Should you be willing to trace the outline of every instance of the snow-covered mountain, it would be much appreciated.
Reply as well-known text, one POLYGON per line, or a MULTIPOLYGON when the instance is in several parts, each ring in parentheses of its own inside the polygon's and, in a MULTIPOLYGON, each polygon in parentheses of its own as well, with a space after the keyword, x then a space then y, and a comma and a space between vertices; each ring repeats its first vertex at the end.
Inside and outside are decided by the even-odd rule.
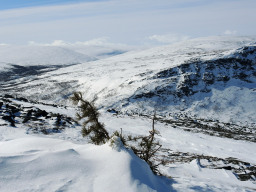
POLYGON ((142 51, 133 51, 91 62, 84 49, 79 53, 74 49, 52 46, 18 47, 2 46, 0 52, 0 191, 129 191, 151 191, 163 192, 172 191, 226 191, 247 192, 255 191, 256 169, 256 120, 256 45, 253 38, 245 37, 210 37, 185 41, 171 45, 154 48, 142 51), (165 158, 165 164, 158 167, 159 171, 167 177, 162 177, 154 175, 145 161, 140 159, 129 149, 124 148, 117 138, 99 147, 88 143, 88 138, 83 138, 81 133, 82 123, 75 120, 76 109, 68 99, 75 91, 81 91, 88 100, 94 99, 101 114, 100 120, 110 134, 121 129, 123 135, 142 136, 148 135, 152 125, 151 115, 156 111, 157 117, 155 128, 162 133, 155 138, 163 145, 155 161, 165 158))
MULTIPOLYGON (((30 45, 26 46, 10 45, 0 45, 0 61, 4 63, 6 63, 25 66, 46 65, 64 65, 77 64, 93 60, 95 59, 91 57, 74 51, 70 49, 54 46, 48 46, 30 45)), ((0 68, 1 70, 1 66, 0 64, 0 68)))
MULTIPOLYGON (((184 115, 188 117, 219 120, 225 122, 238 123, 246 125, 254 126, 255 122, 256 95, 255 90, 256 84, 255 74, 256 50, 253 38, 243 37, 210 37, 191 40, 171 45, 154 48, 138 52, 131 52, 101 60, 75 65, 46 73, 33 74, 29 77, 22 75, 3 84, 2 85, 1 92, 10 93, 21 94, 28 97, 60 103, 67 103, 66 98, 75 91, 82 91, 88 99, 98 97, 97 103, 99 107, 103 107, 106 109, 113 109, 121 113, 138 114, 146 115, 152 114, 155 109, 158 114, 170 118, 176 118, 184 115)), ((22 70, 29 70, 29 67, 22 70)))

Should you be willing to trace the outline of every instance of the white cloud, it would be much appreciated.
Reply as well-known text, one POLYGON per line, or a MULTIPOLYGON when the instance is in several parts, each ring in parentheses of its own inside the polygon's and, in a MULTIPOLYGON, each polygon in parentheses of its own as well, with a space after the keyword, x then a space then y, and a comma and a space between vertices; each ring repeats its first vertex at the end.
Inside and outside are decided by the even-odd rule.
POLYGON ((180 41, 183 41, 189 39, 189 36, 184 36, 176 34, 167 34, 165 35, 153 35, 149 37, 148 38, 148 39, 161 43, 172 43, 180 41))
POLYGON ((70 46, 78 46, 89 47, 93 46, 110 47, 132 47, 125 44, 116 43, 112 43, 107 40, 110 38, 106 37, 100 37, 102 38, 97 38, 86 41, 82 41, 70 42, 62 40, 55 40, 50 43, 41 43, 34 41, 29 41, 28 44, 29 45, 49 46, 57 46, 61 47, 70 46))
POLYGON ((64 46, 71 45, 71 44, 62 40, 54 40, 53 42, 49 43, 39 43, 35 41, 30 41, 29 40, 28 45, 32 45, 47 46, 64 46))
POLYGON ((113 43, 109 42, 107 37, 102 37, 100 38, 93 39, 86 41, 82 41, 70 42, 62 40, 55 40, 50 43, 42 43, 34 41, 30 41, 29 40, 28 45, 37 46, 49 46, 60 47, 73 50, 74 51, 96 58, 103 58, 112 55, 123 53, 132 50, 138 49, 138 47, 126 45, 127 44, 113 43))
POLYGON ((224 35, 236 35, 237 33, 237 31, 235 30, 226 30, 224 33, 224 35))
POLYGON ((214 1, 208 0, 161 0, 157 1, 153 0, 109 0, 97 2, 88 2, 76 4, 27 8, 0 11, 0 42, 11 44, 23 44, 29 41, 44 42, 53 42, 52 44, 60 45, 67 42, 80 42, 90 44, 104 44, 104 38, 108 36, 107 40, 115 43, 132 44, 137 44, 142 45, 149 42, 170 43, 188 38, 187 36, 173 35, 168 33, 181 34, 187 34, 190 38, 202 36, 218 35, 220 31, 224 31, 227 29, 239 29, 239 34, 244 35, 256 35, 256 27, 253 25, 256 15, 255 9, 256 5, 256 0, 245 0, 241 1, 235 0, 218 0, 214 1), (54 41, 60 39, 63 41, 54 41))
POLYGON ((53 41, 52 45, 55 46, 63 46, 68 44, 64 41, 62 40, 56 40, 54 41, 53 41))
POLYGON ((76 42, 75 44, 81 45, 94 46, 103 46, 111 44, 108 42, 108 38, 106 37, 100 37, 102 38, 97 38, 82 42, 80 41, 76 42))

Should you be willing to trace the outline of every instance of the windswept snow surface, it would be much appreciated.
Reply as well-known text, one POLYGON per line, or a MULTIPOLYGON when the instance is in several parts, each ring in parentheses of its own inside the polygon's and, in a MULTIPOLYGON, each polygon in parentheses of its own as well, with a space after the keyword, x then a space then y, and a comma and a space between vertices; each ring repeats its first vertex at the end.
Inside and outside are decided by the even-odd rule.
MULTIPOLYGON (((99 147, 88 143, 86 139, 82 138, 80 133, 81 127, 71 129, 67 129, 60 133, 51 134, 47 136, 28 133, 26 126, 17 124, 16 128, 5 126, 0 126, 0 191, 71 191, 96 191, 94 192, 102 191, 121 192, 125 191, 134 192, 148 192, 155 191, 159 192, 186 191, 210 191, 253 192, 256 188, 256 183, 253 181, 239 181, 236 177, 230 170, 220 169, 211 169, 201 166, 197 159, 189 163, 174 163, 169 166, 160 168, 161 172, 174 178, 170 179, 153 175, 147 164, 137 157, 131 152, 118 143, 118 139, 114 144, 108 143, 99 147)), ((157 137, 163 145, 163 147, 168 148, 174 151, 188 152, 226 158, 231 157, 251 163, 255 164, 256 144, 244 141, 239 141, 200 134, 196 134, 173 128, 160 123, 156 123, 156 128, 161 132, 161 136, 157 137)), ((116 117, 109 114, 102 114, 100 120, 106 124, 107 130, 111 133, 116 130, 123 129, 123 134, 142 135, 147 134, 151 126, 151 120, 143 118, 123 117, 116 117)), ((5 122, 1 118, 0 125, 5 122)), ((63 109, 65 115, 68 112, 63 109)))
MULTIPOLYGON (((201 165, 202 161, 196 159, 191 162, 185 163, 174 162, 165 166, 159 167, 162 173, 173 178, 169 179, 153 175, 146 163, 134 155, 131 151, 126 149, 116 140, 101 146, 96 146, 88 143, 88 139, 81 136, 81 126, 77 125, 67 127, 59 132, 52 132, 46 135, 31 131, 36 127, 37 121, 33 120, 26 123, 22 123, 22 111, 20 111, 16 118, 15 127, 8 126, 8 122, 0 117, 0 191, 89 191, 109 191, 114 192, 133 191, 155 191, 159 192, 186 191, 211 191, 250 192, 256 190, 256 185, 255 180, 240 181, 231 170, 209 168, 201 165)), ((221 158, 225 159, 231 157, 240 161, 246 162, 252 165, 256 165, 256 143, 247 141, 236 140, 197 133, 188 132, 171 126, 164 123, 157 122, 154 127, 160 131, 161 135, 157 136, 164 148, 173 151, 221 158)), ((122 130, 124 135, 147 135, 152 125, 152 121, 147 118, 123 116, 117 116, 110 113, 106 113, 101 109, 100 121, 104 123, 109 133, 122 130)), ((10 106, 18 105, 21 108, 28 110, 35 107, 49 112, 62 114, 74 117, 76 109, 70 108, 49 106, 39 103, 35 104, 15 99, 11 99, 10 106)), ((49 123, 55 120, 51 118, 45 118, 45 126, 53 125, 49 123)), ((0 112, 5 114, 6 103, 1 108, 0 112)), ((43 117, 38 117, 39 119, 43 120, 43 117)))
MULTIPOLYGON (((239 141, 231 139, 223 138, 196 133, 187 132, 162 123, 157 122, 154 127, 161 133, 157 138, 163 146, 165 148, 175 151, 192 153, 210 156, 225 158, 231 157, 254 164, 256 164, 256 143, 244 141, 239 141)), ((199 161, 196 159, 189 163, 174 163, 167 167, 162 166, 161 171, 163 174, 170 175, 173 179, 172 188, 176 191, 184 192, 200 191, 204 192, 207 191, 223 191, 238 192, 243 191, 252 192, 256 190, 256 181, 239 181, 231 171, 223 169, 210 169, 201 165, 199 161)), ((144 135, 150 131, 152 124, 152 120, 145 118, 125 117, 113 116, 109 114, 104 114, 101 118, 110 132, 117 130, 122 128, 124 135, 144 135)))
POLYGON ((153 191, 166 192, 171 191, 171 182, 166 179, 153 175, 148 165, 129 151, 122 147, 118 150, 111 147, 109 143, 102 146, 97 146, 89 144, 76 144, 64 140, 27 135, 24 133, 24 129, 21 130, 8 127, 1 127, 0 132, 1 139, 0 142, 0 191, 43 191, 47 192, 52 191, 100 192, 104 191, 119 192, 144 192, 153 191))

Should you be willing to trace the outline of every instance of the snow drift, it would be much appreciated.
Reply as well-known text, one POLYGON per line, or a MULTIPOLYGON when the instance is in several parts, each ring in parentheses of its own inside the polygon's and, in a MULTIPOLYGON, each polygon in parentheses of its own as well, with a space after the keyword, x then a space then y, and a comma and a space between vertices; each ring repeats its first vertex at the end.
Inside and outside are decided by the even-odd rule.
POLYGON ((56 139, 35 137, 21 134, 20 137, 9 140, 0 141, 0 191, 82 191, 95 192, 110 191, 114 192, 121 191, 127 192, 158 191, 164 192, 171 191, 170 184, 168 184, 166 179, 153 175, 148 165, 129 151, 124 148, 118 151, 106 144, 102 146, 96 146, 88 144, 82 145, 56 139))

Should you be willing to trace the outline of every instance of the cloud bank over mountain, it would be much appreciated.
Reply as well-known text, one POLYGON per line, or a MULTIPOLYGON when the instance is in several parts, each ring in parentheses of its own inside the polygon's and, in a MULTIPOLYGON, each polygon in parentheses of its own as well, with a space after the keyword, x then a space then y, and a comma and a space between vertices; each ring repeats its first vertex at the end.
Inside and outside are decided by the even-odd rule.
POLYGON ((256 2, 252 0, 236 1, 224 0, 226 1, 208 1, 196 0, 190 1, 186 0, 178 1, 171 1, 163 0, 159 1, 147 0, 138 1, 132 0, 123 0, 121 1, 111 0, 109 1, 100 1, 54 5, 50 5, 3 10, 0 11, 0 24, 1 28, 0 35, 0 43, 17 44, 25 44, 30 41, 38 41, 42 43, 48 43, 59 39, 70 42, 85 41, 98 38, 107 37, 110 42, 137 45, 168 43, 172 42, 174 37, 169 34, 175 34, 175 39, 182 40, 187 37, 195 37, 215 35, 256 35, 256 28, 252 24, 256 15, 256 2), (162 38, 167 36, 169 39, 162 38))

